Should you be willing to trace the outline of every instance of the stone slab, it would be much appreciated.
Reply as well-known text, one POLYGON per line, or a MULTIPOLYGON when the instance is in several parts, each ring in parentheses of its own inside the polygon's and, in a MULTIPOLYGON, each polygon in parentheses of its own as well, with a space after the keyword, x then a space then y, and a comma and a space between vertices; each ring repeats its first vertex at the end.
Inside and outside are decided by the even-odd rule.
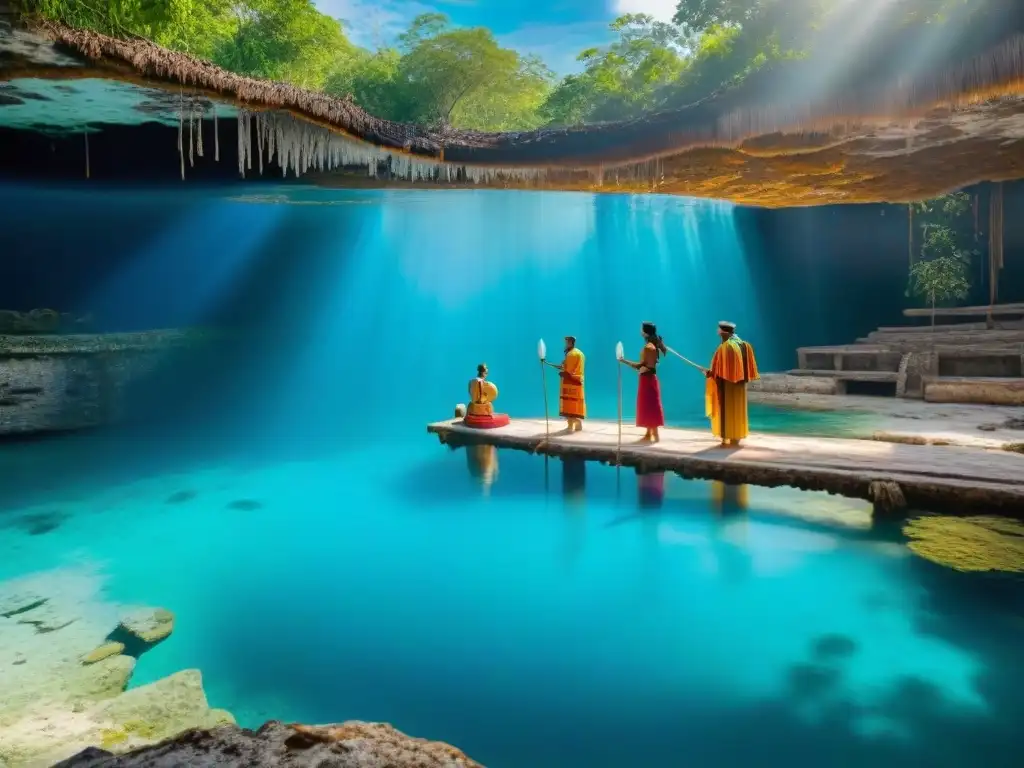
MULTIPOLYGON (((938 308, 934 310, 935 317, 984 317, 989 316, 1024 315, 1024 303, 1000 304, 1002 305, 938 308)), ((907 317, 931 317, 933 313, 932 308, 908 308, 903 311, 903 315, 907 317)))
POLYGON ((1024 378, 959 377, 935 377, 924 380, 924 399, 929 402, 938 403, 969 403, 1020 406, 1024 406, 1024 378))
POLYGON ((899 376, 898 371, 873 371, 839 370, 792 369, 786 373, 791 376, 822 377, 845 381, 888 382, 896 382, 899 376))

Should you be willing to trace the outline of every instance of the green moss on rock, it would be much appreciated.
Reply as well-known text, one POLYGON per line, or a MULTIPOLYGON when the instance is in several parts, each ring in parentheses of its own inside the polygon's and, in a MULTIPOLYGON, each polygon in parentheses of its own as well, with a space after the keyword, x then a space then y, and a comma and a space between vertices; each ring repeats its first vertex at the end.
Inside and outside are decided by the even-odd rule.
POLYGON ((1024 524, 1011 519, 996 517, 966 517, 928 516, 911 520, 902 530, 910 540, 908 547, 915 554, 931 561, 960 571, 1024 573, 1024 524))

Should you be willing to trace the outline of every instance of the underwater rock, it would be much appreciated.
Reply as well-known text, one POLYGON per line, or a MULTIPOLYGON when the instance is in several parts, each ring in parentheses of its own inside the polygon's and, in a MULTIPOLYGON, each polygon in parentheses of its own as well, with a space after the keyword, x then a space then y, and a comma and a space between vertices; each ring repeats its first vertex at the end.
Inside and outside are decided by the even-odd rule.
POLYGON ((20 312, 9 310, 0 310, 0 334, 13 334, 19 332, 22 326, 22 316, 20 312))
POLYGON ((834 668, 813 664, 801 663, 791 667, 787 674, 789 689, 792 695, 800 699, 816 698, 832 690, 841 681, 841 674, 834 668))
POLYGON ((123 631, 149 648, 168 637, 174 629, 174 614, 162 608, 141 608, 122 618, 117 629, 109 639, 116 642, 121 640, 113 636, 123 631))
POLYGON ((54 511, 53 512, 41 513, 28 515, 20 519, 18 523, 28 534, 33 536, 46 534, 55 530, 60 527, 66 516, 60 512, 54 511))
POLYGON ((849 658, 857 652, 857 643, 851 638, 844 635, 834 634, 828 634, 817 638, 813 643, 812 651, 815 658, 822 661, 835 661, 849 658))
MULTIPOLYGON (((11 767, 51 765, 90 748, 102 748, 105 754, 118 753, 164 740, 191 729, 209 729, 235 723, 232 716, 223 710, 210 709, 207 702, 198 670, 187 670, 150 684, 97 701, 78 700, 71 703, 52 700, 24 708, 16 718, 0 719, 0 759, 7 760, 11 767)), ((85 670, 123 658, 133 664, 135 660, 118 655, 85 670)))
POLYGON ((933 562, 959 571, 1024 573, 1024 524, 1012 519, 993 517, 953 517, 936 515, 913 519, 903 527, 903 533, 912 540, 906 545, 914 554, 933 562))
POLYGON ((263 503, 253 500, 237 500, 232 502, 228 505, 228 509, 239 511, 253 511, 263 508, 263 503))
POLYGON ((182 490, 174 493, 165 500, 165 503, 171 505, 184 503, 192 500, 198 495, 196 491, 192 490, 182 490))
POLYGON ((54 768, 127 768, 134 766, 153 768, 176 768, 185 764, 192 768, 221 767, 250 768, 254 766, 319 766, 337 768, 483 768, 479 764, 451 745, 407 736, 389 725, 378 723, 349 722, 333 726, 309 727, 270 721, 255 732, 229 725, 210 731, 191 731, 156 746, 144 748, 120 757, 95 749, 86 751, 58 764, 54 768))
POLYGON ((200 670, 193 669, 182 671, 144 686, 130 690, 110 700, 94 711, 94 719, 102 724, 102 743, 93 742, 106 749, 113 749, 119 752, 145 744, 153 744, 191 729, 208 729, 236 723, 231 714, 223 710, 210 708, 205 695, 200 670))
MULTIPOLYGON (((48 766, 90 746, 123 744, 125 749, 151 743, 189 728, 208 727, 232 720, 229 715, 208 708, 198 672, 161 681, 128 693, 124 693, 136 665, 136 659, 103 646, 104 638, 124 614, 124 608, 102 599, 103 579, 87 567, 44 572, 0 583, 0 607, 7 616, 0 616, 0 760, 10 768, 48 766), (92 654, 91 664, 82 662, 92 654), (153 705, 151 699, 165 699, 153 705)), ((166 632, 166 613, 149 609, 151 621, 166 632)))
POLYGON ((0 617, 9 618, 35 609, 47 602, 47 598, 34 592, 13 592, 5 595, 0 593, 0 617))
POLYGON ((111 699, 123 693, 134 670, 137 661, 132 657, 118 654, 109 656, 81 668, 75 673, 68 676, 63 686, 67 700, 77 708, 81 708, 83 704, 111 699))
POLYGON ((109 657, 121 654, 125 649, 124 644, 119 642, 107 642, 85 655, 82 659, 82 663, 86 665, 93 664, 103 660, 109 657))
POLYGON ((50 309, 34 309, 23 318, 25 332, 30 333, 46 334, 58 332, 60 326, 60 314, 54 310, 50 309))
POLYGON ((69 626, 79 619, 80 612, 77 607, 72 604, 59 604, 47 599, 28 609, 19 612, 14 616, 19 624, 32 625, 37 633, 42 634, 54 632, 69 626))

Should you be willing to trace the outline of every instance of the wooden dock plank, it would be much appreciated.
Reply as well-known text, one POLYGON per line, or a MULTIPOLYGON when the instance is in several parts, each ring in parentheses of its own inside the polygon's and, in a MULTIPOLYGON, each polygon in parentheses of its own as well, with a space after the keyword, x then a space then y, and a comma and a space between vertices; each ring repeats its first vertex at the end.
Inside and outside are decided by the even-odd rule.
POLYGON ((951 446, 909 445, 869 440, 754 434, 738 448, 721 448, 709 432, 664 428, 660 444, 652 445, 638 442, 643 430, 624 425, 621 453, 617 452, 617 423, 587 420, 583 432, 568 434, 553 420, 550 440, 546 440, 544 420, 520 419, 501 429, 482 430, 465 427, 460 420, 436 422, 426 428, 447 445, 486 444, 557 456, 570 456, 583 459, 634 467, 642 472, 673 471, 683 476, 773 487, 786 485, 807 490, 819 490, 881 503, 875 497, 878 483, 898 483, 909 508, 967 514, 997 511, 1024 516, 1024 456, 1015 453, 951 446))

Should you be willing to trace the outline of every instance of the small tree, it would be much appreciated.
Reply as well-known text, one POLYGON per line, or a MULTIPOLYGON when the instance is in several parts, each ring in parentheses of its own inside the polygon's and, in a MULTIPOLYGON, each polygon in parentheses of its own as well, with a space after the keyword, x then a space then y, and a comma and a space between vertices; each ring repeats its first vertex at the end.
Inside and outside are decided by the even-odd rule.
POLYGON ((970 287, 967 271, 967 265, 963 259, 959 257, 955 254, 945 255, 915 263, 910 271, 911 290, 913 294, 929 302, 931 309, 931 326, 935 327, 935 311, 938 304, 962 300, 968 296, 970 287))
POLYGON ((934 329, 937 306, 951 304, 967 298, 970 294, 970 265, 979 252, 972 247, 971 224, 971 197, 965 192, 954 192, 935 199, 913 204, 912 208, 920 235, 918 259, 910 265, 908 287, 905 295, 920 297, 931 309, 931 324, 934 329))

